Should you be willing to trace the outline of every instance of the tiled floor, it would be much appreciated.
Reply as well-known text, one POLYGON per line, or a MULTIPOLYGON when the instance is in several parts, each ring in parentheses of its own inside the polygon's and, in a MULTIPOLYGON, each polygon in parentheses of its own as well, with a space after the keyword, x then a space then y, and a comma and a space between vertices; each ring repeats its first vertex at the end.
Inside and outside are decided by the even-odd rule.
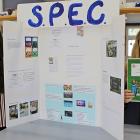
POLYGON ((39 120, 32 122, 14 127, 6 129, 0 132, 0 140, 116 140, 105 131, 103 129, 99 128, 91 127, 87 126, 83 126, 68 124, 52 122, 48 121, 39 120))
MULTIPOLYGON (((37 120, 37 121, 32 122, 14 127, 6 129, 0 132, 0 140, 116 140, 111 136, 107 133, 107 132, 100 128, 91 127, 87 126, 82 126, 69 124, 59 123, 41 120, 37 120)), ((140 126, 129 125, 125 125, 124 134, 124 140, 140 140, 140 126)))
POLYGON ((140 140, 140 126, 138 125, 125 125, 124 134, 124 140, 140 140))

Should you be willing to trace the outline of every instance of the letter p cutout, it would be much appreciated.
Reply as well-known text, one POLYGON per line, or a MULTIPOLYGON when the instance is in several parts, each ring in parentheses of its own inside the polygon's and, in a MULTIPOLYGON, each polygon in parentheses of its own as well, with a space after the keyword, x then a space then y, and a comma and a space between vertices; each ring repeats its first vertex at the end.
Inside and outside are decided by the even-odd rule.
POLYGON ((59 17, 63 14, 64 10, 64 6, 60 3, 56 2, 58 3, 54 3, 52 6, 51 5, 49 18, 50 26, 53 26, 54 24, 53 19, 59 17), (54 9, 56 8, 59 8, 59 11, 56 13, 54 13, 54 9))

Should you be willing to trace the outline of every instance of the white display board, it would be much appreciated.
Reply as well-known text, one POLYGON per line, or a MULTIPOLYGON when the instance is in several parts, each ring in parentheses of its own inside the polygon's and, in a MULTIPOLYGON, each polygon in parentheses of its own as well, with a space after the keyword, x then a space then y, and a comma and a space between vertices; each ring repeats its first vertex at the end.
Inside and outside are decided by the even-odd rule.
MULTIPOLYGON (((67 123, 71 123, 79 125, 87 125, 100 127, 106 130, 113 136, 119 140, 123 140, 123 112, 124 104, 123 100, 124 86, 124 41, 125 17, 117 14, 118 11, 114 11, 114 15, 110 16, 107 13, 106 18, 111 20, 108 24, 96 25, 97 26, 91 25, 71 26, 71 25, 62 27, 62 24, 55 27, 34 27, 25 26, 23 22, 26 16, 26 19, 31 17, 24 14, 18 9, 23 15, 23 19, 19 18, 17 22, 4 22, 4 55, 5 77, 6 110, 7 115, 7 127, 13 126, 33 120, 38 119, 42 119, 62 122, 67 123)), ((21 6, 21 9, 33 7, 36 5, 29 4, 21 6)), ((105 5, 109 5, 108 1, 104 1, 105 5)), ((65 5, 67 3, 61 2, 60 3, 65 5)), ((116 7, 119 8, 119 1, 116 7)), ((56 3, 50 3, 51 6, 56 3)))
POLYGON ((3 9, 3 2, 4 1, 0 0, 0 11, 4 10, 3 9))

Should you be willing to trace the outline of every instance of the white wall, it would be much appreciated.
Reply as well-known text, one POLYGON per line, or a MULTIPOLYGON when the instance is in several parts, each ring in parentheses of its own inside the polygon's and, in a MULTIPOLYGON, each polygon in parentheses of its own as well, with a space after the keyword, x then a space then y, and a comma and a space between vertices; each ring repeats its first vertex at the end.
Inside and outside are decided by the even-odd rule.
POLYGON ((0 11, 3 11, 3 0, 0 0, 0 11))
MULTIPOLYGON (((140 14, 127 14, 126 18, 127 17, 126 23, 140 23, 140 14)), ((126 2, 140 2, 140 0, 126 0, 126 2)))
POLYGON ((140 2, 140 0, 126 0, 126 2, 140 2))
POLYGON ((127 16, 126 20, 126 23, 140 23, 140 14, 127 14, 126 18, 127 16))

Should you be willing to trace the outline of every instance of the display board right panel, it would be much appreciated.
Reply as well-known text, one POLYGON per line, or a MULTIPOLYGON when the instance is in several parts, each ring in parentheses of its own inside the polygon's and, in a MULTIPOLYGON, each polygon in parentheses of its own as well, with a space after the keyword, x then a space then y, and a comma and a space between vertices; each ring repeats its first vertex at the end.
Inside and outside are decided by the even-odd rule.
POLYGON ((124 116, 123 111, 124 113, 124 46, 125 30, 124 32, 125 26, 125 20, 124 16, 120 16, 113 19, 112 25, 108 26, 108 28, 109 32, 106 32, 107 28, 102 31, 104 35, 104 39, 102 41, 102 48, 101 46, 102 52, 102 90, 101 94, 102 98, 102 122, 103 128, 109 132, 119 140, 122 140, 123 138, 124 116))

